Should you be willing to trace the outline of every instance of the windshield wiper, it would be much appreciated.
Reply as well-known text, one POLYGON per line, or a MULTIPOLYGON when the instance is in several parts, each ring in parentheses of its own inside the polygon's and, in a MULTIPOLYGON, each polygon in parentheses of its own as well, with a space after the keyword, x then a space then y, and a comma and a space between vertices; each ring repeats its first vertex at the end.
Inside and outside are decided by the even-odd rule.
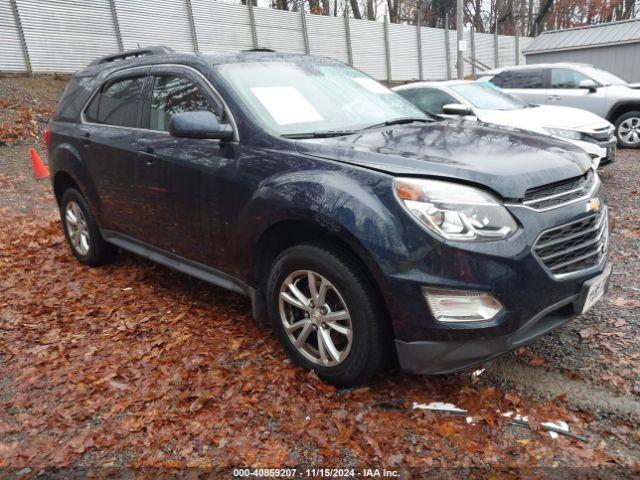
POLYGON ((432 123, 434 120, 427 118, 420 118, 406 117, 404 118, 400 118, 368 126, 363 128, 362 130, 372 129, 382 127, 394 125, 418 122, 432 123))
POLYGON ((301 133, 284 134, 280 137, 291 139, 321 138, 324 138, 340 136, 351 135, 359 132, 357 130, 330 130, 326 131, 321 131, 301 133))

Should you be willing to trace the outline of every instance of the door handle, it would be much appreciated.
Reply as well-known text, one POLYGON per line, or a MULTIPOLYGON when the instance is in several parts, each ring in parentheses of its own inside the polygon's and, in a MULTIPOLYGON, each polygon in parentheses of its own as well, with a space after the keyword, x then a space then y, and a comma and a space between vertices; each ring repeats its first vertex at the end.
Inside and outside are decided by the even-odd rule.
POLYGON ((560 96, 556 95, 549 95, 548 98, 548 100, 553 101, 558 101, 562 98, 560 96))
POLYGON ((144 150, 140 150, 138 153, 138 157, 142 159, 146 165, 150 165, 154 163, 157 159, 157 157, 153 152, 152 148, 148 148, 144 150))

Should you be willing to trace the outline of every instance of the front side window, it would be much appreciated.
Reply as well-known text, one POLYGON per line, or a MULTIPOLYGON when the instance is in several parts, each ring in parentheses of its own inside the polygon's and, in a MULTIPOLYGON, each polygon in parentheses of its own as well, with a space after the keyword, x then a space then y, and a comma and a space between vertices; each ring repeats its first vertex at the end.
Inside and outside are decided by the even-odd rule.
POLYGON ((413 89, 399 90, 398 93, 403 97, 422 110, 433 115, 438 115, 443 113, 443 106, 448 104, 459 103, 454 97, 438 89, 428 88, 419 88, 413 89))
POLYGON ((176 114, 185 112, 202 111, 209 111, 215 114, 219 122, 223 124, 224 111, 220 106, 210 101, 203 93, 197 85, 188 79, 177 75, 157 75, 155 77, 150 109, 149 128, 153 130, 168 131, 171 117, 176 114))
POLYGON ((459 95, 476 108, 490 110, 513 110, 526 108, 527 104, 516 98, 488 85, 473 82, 450 85, 450 89, 459 95))
POLYGON ((560 89, 579 89, 579 83, 583 80, 590 80, 590 78, 578 71, 566 68, 551 68, 551 88, 560 89))
POLYGON ((359 71, 345 65, 330 61, 305 61, 298 62, 276 61, 261 61, 223 64, 215 67, 232 90, 234 90, 246 108, 279 135, 296 135, 318 132, 356 130, 382 123, 407 118, 429 120, 426 114, 394 92, 359 71))
POLYGON ((511 79, 507 88, 530 89, 540 89, 544 87, 544 72, 540 69, 524 69, 522 70, 516 70, 511 72, 512 74, 511 79))
POLYGON ((132 127, 138 127, 138 116, 140 109, 140 105, 145 79, 144 75, 136 77, 124 78, 109 82, 102 87, 100 91, 94 97, 85 112, 85 118, 90 122, 117 126, 132 127))

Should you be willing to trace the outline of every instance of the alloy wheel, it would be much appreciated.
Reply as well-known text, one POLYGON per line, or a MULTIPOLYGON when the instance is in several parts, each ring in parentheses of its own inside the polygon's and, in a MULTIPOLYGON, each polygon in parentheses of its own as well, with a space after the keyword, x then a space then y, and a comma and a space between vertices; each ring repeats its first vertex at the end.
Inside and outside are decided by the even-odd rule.
POLYGON ((90 235, 88 225, 84 213, 78 204, 74 201, 70 201, 66 204, 64 217, 65 219, 65 224, 71 245, 80 256, 86 256, 90 249, 90 235))
POLYGON ((618 128, 618 135, 621 140, 630 145, 636 145, 640 143, 640 117, 630 117, 621 122, 618 128))
POLYGON ((280 319, 290 342, 303 357, 315 364, 326 367, 334 367, 343 362, 351 350, 353 338, 353 330, 351 318, 347 305, 338 289, 327 279, 318 273, 310 270, 299 270, 290 274, 282 283, 279 293, 279 307, 280 319))

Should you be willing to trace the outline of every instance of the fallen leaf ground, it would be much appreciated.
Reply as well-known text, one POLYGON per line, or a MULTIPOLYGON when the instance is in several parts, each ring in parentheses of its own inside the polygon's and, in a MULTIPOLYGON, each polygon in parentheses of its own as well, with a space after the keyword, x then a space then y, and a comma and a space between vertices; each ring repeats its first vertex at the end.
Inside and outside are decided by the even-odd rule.
MULTIPOLYGON (((44 470, 109 472, 124 468, 147 468, 152 478, 162 469, 197 469, 218 472, 227 467, 392 468, 406 476, 469 474, 488 477, 493 469, 533 478, 566 473, 568 478, 584 473, 631 479, 640 457, 639 411, 627 417, 582 409, 565 401, 565 397, 545 398, 515 383, 472 378, 467 374, 425 378, 387 371, 366 388, 341 392, 291 364, 268 329, 253 322, 248 300, 123 252, 115 264, 91 270, 75 261, 65 244, 48 184, 34 181, 27 166, 27 147, 42 136, 38 122, 12 144, 0 148, 0 476, 6 471, 28 477, 44 470), (473 419, 415 409, 413 403, 450 402, 467 409, 473 419), (541 421, 564 420, 585 442, 561 435, 556 440, 539 428, 541 421), (498 412, 510 411, 529 416, 533 430, 511 426, 498 412)), ((624 274, 614 278, 610 294, 584 324, 572 324, 570 341, 557 334, 508 357, 538 372, 553 370, 571 379, 608 388, 611 393, 638 397, 638 281, 624 274), (607 368, 584 371, 570 362, 563 367, 556 362, 566 356, 569 341, 578 349, 596 350, 582 364, 605 362, 607 368)), ((614 259, 634 272, 638 267, 638 179, 618 179, 616 169, 639 174, 640 152, 621 151, 619 162, 604 175, 605 183, 621 182, 615 194, 624 210, 612 201, 614 259)), ((0 99, 4 89, 36 99, 34 109, 54 100, 64 82, 48 78, 49 100, 36 98, 44 90, 37 79, 0 78, 0 99)))

